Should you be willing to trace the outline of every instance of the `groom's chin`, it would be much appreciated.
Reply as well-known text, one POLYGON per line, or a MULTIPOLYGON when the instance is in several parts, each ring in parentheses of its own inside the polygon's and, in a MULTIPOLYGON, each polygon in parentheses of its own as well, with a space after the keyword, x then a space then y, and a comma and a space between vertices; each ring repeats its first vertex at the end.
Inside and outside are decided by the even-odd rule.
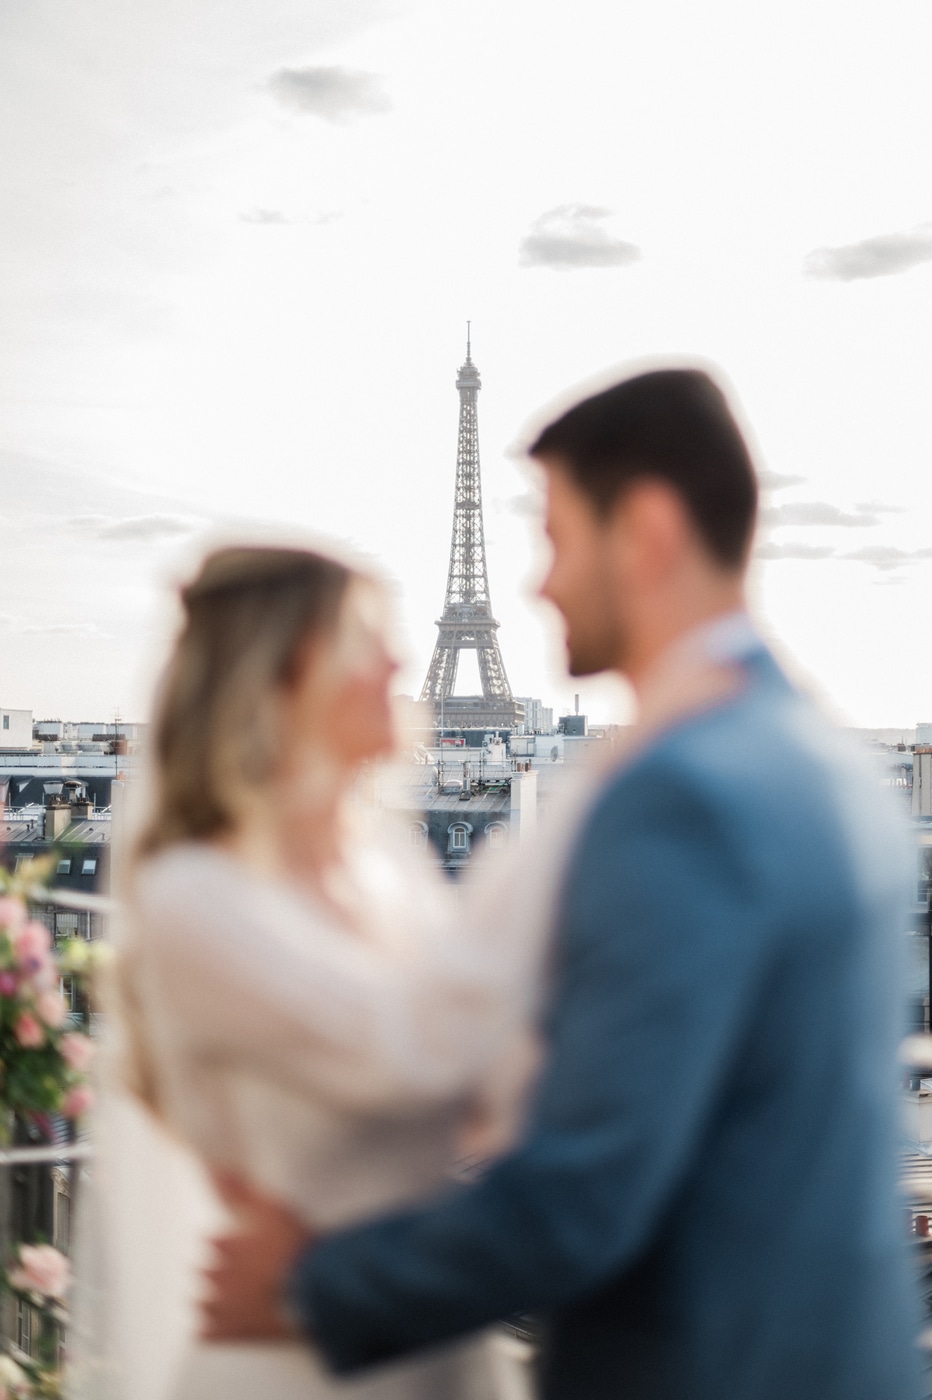
POLYGON ((573 678, 584 678, 602 673, 612 668, 612 659, 605 659, 602 655, 597 656, 593 653, 577 653, 569 650, 567 658, 568 673, 573 678))

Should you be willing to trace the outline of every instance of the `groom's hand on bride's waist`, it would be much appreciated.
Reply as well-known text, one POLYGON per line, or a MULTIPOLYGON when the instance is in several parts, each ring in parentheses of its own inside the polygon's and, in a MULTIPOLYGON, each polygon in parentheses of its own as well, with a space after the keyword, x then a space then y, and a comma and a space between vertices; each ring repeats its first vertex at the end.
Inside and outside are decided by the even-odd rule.
POLYGON ((314 1240, 305 1223, 279 1201, 264 1195, 249 1183, 231 1173, 215 1171, 213 1177, 215 1187, 235 1217, 235 1228, 213 1239, 214 1263, 202 1272, 207 1285, 207 1297, 200 1303, 203 1341, 262 1341, 294 1339, 302 1332, 287 1303, 285 1291, 294 1263, 314 1240))

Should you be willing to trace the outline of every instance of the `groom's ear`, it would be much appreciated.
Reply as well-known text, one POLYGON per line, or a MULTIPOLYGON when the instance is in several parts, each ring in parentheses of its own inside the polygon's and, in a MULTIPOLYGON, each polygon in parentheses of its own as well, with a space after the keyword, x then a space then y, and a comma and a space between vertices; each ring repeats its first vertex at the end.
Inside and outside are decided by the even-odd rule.
POLYGON ((651 586, 668 577, 695 543, 695 535, 684 500, 673 487, 659 478, 645 477, 630 482, 612 505, 606 523, 611 550, 620 581, 626 586, 651 586))

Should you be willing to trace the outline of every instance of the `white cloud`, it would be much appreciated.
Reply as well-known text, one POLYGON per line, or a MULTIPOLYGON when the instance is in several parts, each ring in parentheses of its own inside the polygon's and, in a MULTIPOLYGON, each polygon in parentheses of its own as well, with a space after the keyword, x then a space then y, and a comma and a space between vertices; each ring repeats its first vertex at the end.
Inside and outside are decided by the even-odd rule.
POLYGON ((291 222, 281 210, 262 208, 257 207, 247 212, 242 213, 238 216, 241 222, 262 225, 285 225, 291 222))
POLYGON ((809 276, 823 279, 845 281, 875 278, 903 273, 932 260, 932 224, 922 224, 909 231, 878 235, 853 244, 819 248, 811 252, 803 262, 804 272, 809 276))
POLYGON ((791 502, 766 507, 760 511, 761 522, 771 526, 827 526, 851 528, 873 527, 880 523, 877 516, 858 508, 856 513, 846 512, 831 503, 823 502, 791 502))
POLYGON ((800 542, 777 543, 772 541, 763 541, 755 547, 756 558, 769 561, 782 560, 823 560, 834 556, 835 551, 829 546, 823 546, 800 542))
POLYGON ((0 632, 7 634, 15 634, 23 636, 52 636, 101 639, 110 635, 96 623, 91 621, 73 622, 37 622, 3 613, 0 617, 0 632))
POLYGON ((889 545, 876 544, 862 547, 839 557, 852 561, 867 563, 880 570, 888 570, 932 557, 932 549, 927 548, 911 551, 889 545))
POLYGON ((391 110, 391 103, 378 76, 372 73, 352 70, 339 66, 317 66, 298 68, 280 68, 269 80, 269 87, 274 96, 284 105, 334 123, 343 123, 359 117, 381 115, 391 110))
POLYGON ((762 469, 757 472, 759 485, 763 491, 778 491, 802 484, 806 481, 803 476, 795 474, 777 472, 769 469, 762 469))
POLYGON ((524 267, 545 267, 556 270, 626 266, 640 260, 641 252, 638 247, 617 237, 607 225, 613 211, 597 206, 576 203, 561 205, 544 212, 534 221, 529 232, 520 242, 519 261, 524 267))
POLYGON ((104 541, 149 541, 180 536, 193 532, 200 524, 195 518, 161 513, 144 515, 119 519, 101 515, 88 515, 75 517, 64 523, 74 529, 104 541))

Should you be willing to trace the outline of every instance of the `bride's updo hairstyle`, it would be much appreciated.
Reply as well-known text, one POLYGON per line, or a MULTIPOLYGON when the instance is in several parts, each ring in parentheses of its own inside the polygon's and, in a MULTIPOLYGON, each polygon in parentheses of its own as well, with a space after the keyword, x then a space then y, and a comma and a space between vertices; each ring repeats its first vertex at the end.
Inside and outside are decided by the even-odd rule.
POLYGON ((274 769, 280 757, 275 701, 294 676, 309 644, 336 637, 341 610, 351 583, 363 577, 336 560, 310 551, 267 547, 231 547, 209 554, 194 580, 180 591, 186 617, 162 684, 155 721, 152 754, 155 785, 153 809, 136 846, 136 857, 144 857, 180 840, 208 840, 233 830, 245 803, 274 769))

